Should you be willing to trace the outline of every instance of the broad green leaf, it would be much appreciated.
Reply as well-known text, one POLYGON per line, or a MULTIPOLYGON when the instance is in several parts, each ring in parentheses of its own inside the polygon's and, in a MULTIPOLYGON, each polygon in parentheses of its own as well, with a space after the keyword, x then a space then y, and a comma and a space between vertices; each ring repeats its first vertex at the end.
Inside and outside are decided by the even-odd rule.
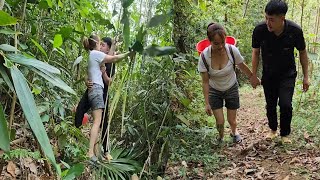
POLYGON ((71 37, 72 31, 73 33, 73 28, 70 26, 65 26, 67 27, 62 27, 58 33, 62 35, 62 38, 66 39, 67 38, 71 37))
POLYGON ((61 34, 56 34, 54 37, 53 43, 53 47, 56 48, 61 46, 63 42, 61 34))
POLYGON ((199 5, 200 9, 204 12, 207 10, 206 5, 206 0, 199 0, 199 5))
POLYGON ((162 14, 160 15, 156 15, 150 19, 150 21, 148 23, 147 27, 155 27, 167 21, 167 19, 168 15, 166 14, 162 14))
POLYGON ((53 47, 56 48, 61 46, 63 42, 62 35, 60 34, 56 34, 54 38, 53 47))
POLYGON ((127 8, 132 4, 134 0, 122 0, 122 6, 123 8, 127 8))
POLYGON ((10 35, 18 34, 18 35, 23 33, 19 32, 16 32, 10 29, 1 29, 0 32, 1 34, 10 35))
POLYGON ((130 30, 129 15, 130 17, 128 10, 126 9, 124 9, 123 15, 121 21, 121 22, 123 25, 123 31, 124 41, 125 49, 128 49, 130 42, 130 30))
POLYGON ((16 92, 18 98, 22 109, 27 120, 43 151, 51 163, 52 163, 56 170, 59 175, 61 174, 61 170, 59 166, 56 162, 52 148, 48 137, 39 114, 37 111, 37 107, 33 96, 25 78, 18 68, 14 66, 9 70, 11 70, 11 74, 16 92))
POLYGON ((0 47, 1 50, 9 52, 13 52, 20 51, 18 49, 13 46, 12 46, 8 44, 1 44, 0 47))
POLYGON ((62 8, 63 8, 63 2, 62 4, 61 0, 58 0, 58 6, 62 8))
POLYGON ((26 57, 25 55, 19 54, 10 54, 6 55, 8 59, 9 59, 13 62, 28 66, 30 67, 34 67, 42 71, 44 71, 56 74, 60 74, 60 70, 46 63, 30 57, 26 57))
POLYGON ((144 26, 141 26, 139 30, 137 35, 136 36, 136 41, 143 42, 143 40, 146 34, 146 31, 144 30, 144 26))
POLYGON ((136 41, 132 47, 133 50, 137 52, 142 53, 143 51, 143 45, 140 43, 142 42, 136 41))
POLYGON ((17 19, 11 16, 7 13, 1 10, 0 11, 0 20, 1 18, 0 22, 0 26, 15 25, 17 23, 17 19))
POLYGON ((0 103, 0 130, 1 134, 0 139, 0 148, 4 150, 6 152, 8 152, 10 149, 10 144, 9 135, 8 131, 7 122, 5 118, 5 116, 2 105, 0 103))
POLYGON ((84 165, 79 163, 80 164, 76 164, 69 169, 68 172, 64 178, 63 176, 63 180, 72 180, 81 175, 84 170, 84 165))
POLYGON ((176 48, 174 47, 169 46, 161 47, 157 45, 153 45, 155 44, 152 45, 147 47, 144 51, 147 55, 152 56, 159 56, 168 55, 172 54, 176 52, 176 48))
POLYGON ((19 42, 18 45, 24 50, 28 49, 28 46, 25 44, 23 44, 19 42))
POLYGON ((181 115, 176 115, 177 118, 182 121, 185 125, 190 126, 190 122, 189 121, 185 116, 181 115))
POLYGON ((111 20, 106 19, 101 16, 102 15, 98 13, 94 13, 93 16, 94 16, 96 21, 97 21, 99 25, 103 25, 107 27, 106 28, 110 29, 114 29, 115 28, 114 25, 109 21, 111 20))
POLYGON ((46 114, 42 116, 41 115, 41 119, 43 123, 49 122, 50 117, 48 117, 50 116, 46 114))
POLYGON ((31 40, 42 53, 48 58, 48 56, 46 52, 43 48, 39 43, 32 39, 31 40))
POLYGON ((0 73, 2 77, 12 92, 14 92, 13 84, 12 83, 5 69, 6 67, 2 64, 0 64, 0 73))
POLYGON ((53 4, 52 5, 52 0, 46 0, 49 7, 52 8, 53 4))
POLYGON ((44 78, 54 85, 62 89, 63 90, 75 95, 77 93, 74 90, 58 77, 57 77, 50 73, 45 71, 44 70, 40 71, 34 68, 31 68, 32 71, 36 72, 36 73, 44 78))

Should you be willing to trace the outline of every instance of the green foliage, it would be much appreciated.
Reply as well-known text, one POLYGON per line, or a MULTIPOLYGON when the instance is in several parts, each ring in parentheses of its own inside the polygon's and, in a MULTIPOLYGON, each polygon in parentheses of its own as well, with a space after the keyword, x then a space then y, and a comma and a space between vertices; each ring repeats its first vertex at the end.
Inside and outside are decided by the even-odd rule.
POLYGON ((175 135, 174 136, 172 150, 174 153, 171 158, 176 162, 184 161, 197 164, 203 164, 205 172, 214 172, 220 167, 218 166, 226 163, 225 158, 219 155, 220 147, 216 145, 215 138, 217 135, 214 129, 206 127, 203 127, 199 129, 193 129, 183 126, 177 125, 174 131, 175 135), (214 152, 211 150, 214 149, 214 152))
POLYGON ((14 67, 10 69, 12 78, 16 92, 18 98, 24 113, 28 122, 36 137, 44 152, 48 158, 54 166, 58 174, 62 174, 59 166, 56 162, 51 145, 50 144, 49 140, 41 119, 37 111, 37 108, 32 94, 23 75, 19 70, 18 68, 14 67))
POLYGON ((10 149, 10 143, 7 124, 5 117, 5 116, 2 105, 0 103, 0 131, 2 135, 0 137, 0 148, 4 150, 6 152, 8 152, 10 149))
POLYGON ((12 160, 16 159, 31 158, 37 160, 41 160, 41 155, 39 151, 35 151, 33 152, 29 150, 25 149, 21 149, 17 148, 19 149, 14 149, 7 152, 3 154, 3 159, 6 160, 12 160))
POLYGON ((0 10, 0 17, 1 21, 0 22, 0 26, 2 26, 15 25, 17 23, 17 19, 11 16, 7 13, 2 10, 0 10))
POLYGON ((84 165, 79 163, 80 164, 76 164, 72 166, 73 167, 66 169, 68 170, 63 171, 62 175, 62 179, 65 180, 72 180, 81 175, 85 168, 84 165))
POLYGON ((136 161, 132 158, 135 158, 134 150, 129 150, 131 151, 127 150, 121 148, 115 147, 111 150, 111 153, 110 153, 113 158, 109 163, 107 162, 102 162, 96 171, 98 175, 98 178, 109 179, 120 179, 125 180, 130 178, 132 174, 140 171, 141 169, 141 165, 136 161))

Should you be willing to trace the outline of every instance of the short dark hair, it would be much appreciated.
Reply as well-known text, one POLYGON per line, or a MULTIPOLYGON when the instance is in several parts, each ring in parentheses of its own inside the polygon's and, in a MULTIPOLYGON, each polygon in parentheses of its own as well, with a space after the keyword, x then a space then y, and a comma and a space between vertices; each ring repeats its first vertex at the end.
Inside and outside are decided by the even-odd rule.
POLYGON ((282 0, 270 0, 267 4, 265 8, 265 13, 268 15, 284 15, 286 14, 288 10, 288 6, 286 2, 282 0))
POLYGON ((104 37, 103 36, 102 41, 108 45, 109 47, 110 48, 112 44, 112 39, 109 37, 104 37))
POLYGON ((217 23, 209 23, 207 27, 207 36, 209 40, 209 41, 213 41, 214 36, 217 34, 223 39, 226 37, 226 32, 222 25, 221 25, 217 23))

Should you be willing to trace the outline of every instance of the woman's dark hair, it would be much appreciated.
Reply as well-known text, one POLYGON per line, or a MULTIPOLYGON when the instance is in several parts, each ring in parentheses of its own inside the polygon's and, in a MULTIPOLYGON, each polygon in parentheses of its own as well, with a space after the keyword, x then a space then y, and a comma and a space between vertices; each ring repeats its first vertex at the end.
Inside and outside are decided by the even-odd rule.
POLYGON ((105 37, 101 39, 103 40, 102 41, 108 45, 109 47, 109 49, 112 45, 112 39, 109 37, 105 37))
POLYGON ((268 15, 285 15, 287 13, 288 7, 287 3, 282 0, 270 0, 267 4, 265 8, 265 13, 268 15))
POLYGON ((208 23, 207 30, 207 36, 209 40, 209 41, 213 41, 214 36, 217 34, 223 39, 225 39, 226 35, 226 32, 222 25, 221 25, 217 23, 210 23, 209 25, 208 23))
POLYGON ((85 37, 83 40, 83 45, 86 50, 92 50, 96 48, 97 44, 99 41, 99 37, 96 35, 92 35, 88 38, 85 37))

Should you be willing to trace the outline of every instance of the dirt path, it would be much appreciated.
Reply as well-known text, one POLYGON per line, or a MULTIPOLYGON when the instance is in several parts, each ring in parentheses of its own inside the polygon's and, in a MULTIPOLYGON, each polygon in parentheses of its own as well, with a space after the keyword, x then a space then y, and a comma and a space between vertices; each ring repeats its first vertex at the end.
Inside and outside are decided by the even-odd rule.
MULTIPOLYGON (((230 129, 226 126, 225 139, 225 143, 221 146, 213 145, 206 139, 201 140, 195 145, 189 146, 189 151, 191 151, 190 147, 195 146, 202 146, 202 148, 212 148, 211 150, 205 151, 206 157, 213 156, 213 154, 218 154, 218 160, 214 163, 218 163, 215 169, 209 169, 210 172, 205 171, 203 160, 187 161, 182 161, 189 158, 181 156, 181 161, 182 162, 172 161, 167 169, 166 174, 169 179, 209 179, 213 180, 228 179, 237 179, 287 180, 320 179, 320 147, 315 147, 307 133, 303 134, 301 130, 298 130, 298 127, 294 127, 291 136, 294 143, 290 145, 282 145, 280 141, 280 136, 271 142, 265 140, 265 136, 269 130, 264 108, 265 104, 263 91, 261 87, 253 91, 251 88, 241 88, 240 92, 241 100, 241 107, 238 112, 238 129, 243 138, 242 144, 233 144, 228 136, 230 129), (211 144, 204 147, 203 144, 211 144)), ((195 134, 193 139, 197 139, 199 135, 195 134)), ((214 128, 212 132, 217 132, 214 128)), ((182 136, 181 138, 187 138, 182 136)))
POLYGON ((220 169, 219 173, 215 173, 212 179, 278 179, 288 180, 315 179, 320 179, 320 153, 318 148, 310 147, 301 147, 303 141, 308 141, 307 134, 303 137, 296 137, 293 130, 292 136, 294 144, 290 145, 282 145, 279 137, 272 142, 265 141, 264 137, 268 130, 267 120, 265 115, 264 104, 264 98, 263 91, 261 88, 254 91, 246 91, 245 93, 241 93, 241 106, 238 117, 238 123, 239 131, 243 138, 243 144, 235 145, 224 147, 222 153, 228 158, 229 165, 220 169))

